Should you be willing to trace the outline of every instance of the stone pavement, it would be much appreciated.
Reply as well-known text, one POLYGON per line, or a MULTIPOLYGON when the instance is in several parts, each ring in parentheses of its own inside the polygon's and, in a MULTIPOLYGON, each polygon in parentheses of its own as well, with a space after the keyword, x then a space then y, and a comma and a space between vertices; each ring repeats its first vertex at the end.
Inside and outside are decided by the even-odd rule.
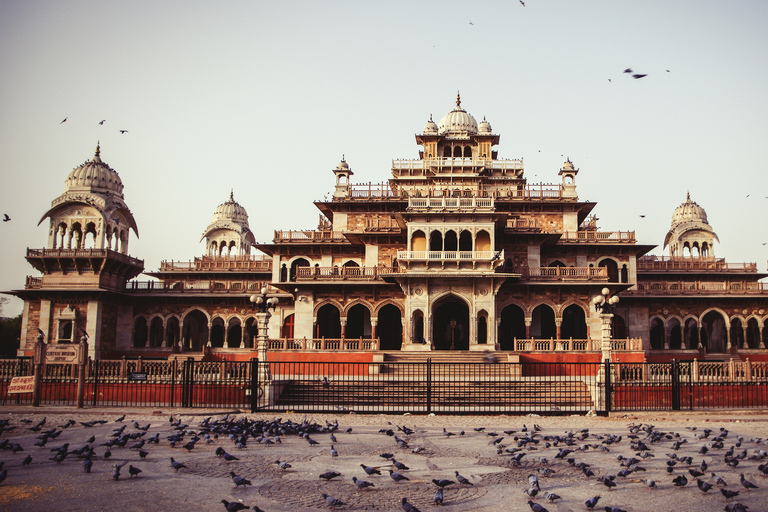
POLYGON ((665 471, 674 440, 687 440, 676 453, 693 457, 693 468, 706 460, 708 482, 713 471, 725 479, 729 489, 741 491, 736 500, 748 506, 750 512, 768 510, 768 482, 756 468, 765 461, 741 460, 735 469, 724 463, 724 451, 745 439, 734 451, 747 450, 747 457, 767 447, 768 415, 753 411, 622 413, 606 418, 578 416, 503 416, 335 415, 307 414, 307 420, 323 425, 338 420, 336 458, 331 456, 331 440, 327 432, 310 435, 320 444, 312 445, 297 436, 283 436, 281 444, 265 445, 250 441, 240 450, 224 435, 209 444, 199 441, 191 451, 171 446, 166 437, 175 432, 168 418, 188 424, 187 431, 198 431, 203 418, 240 417, 302 421, 304 414, 247 414, 236 411, 188 409, 31 407, 0 406, 0 419, 17 428, 0 434, 0 440, 21 445, 23 452, 0 451, 8 477, 0 485, 0 510, 17 511, 41 510, 72 511, 122 510, 225 511, 222 500, 243 502, 247 506, 257 505, 266 512, 329 510, 320 493, 326 493, 347 503, 336 510, 400 511, 403 496, 421 510, 435 510, 433 479, 456 479, 455 470, 474 484, 445 488, 444 511, 528 511, 528 475, 537 474, 542 489, 563 496, 553 505, 540 498, 536 501, 550 511, 585 511, 585 499, 600 494, 599 508, 611 506, 630 511, 721 511, 727 503, 717 487, 703 496, 684 464, 677 464, 671 477, 665 471), (615 455, 634 456, 627 437, 629 424, 650 424, 670 436, 650 446, 655 456, 640 463, 647 471, 636 472, 625 479, 616 478, 617 486, 610 491, 594 477, 587 479, 580 470, 554 457, 559 448, 545 448, 543 439, 515 465, 509 453, 498 455, 493 439, 504 437, 500 445, 512 449, 534 424, 541 426, 540 436, 562 436, 567 431, 589 430, 589 437, 575 446, 590 446, 569 456, 589 464, 597 475, 614 475, 622 468, 615 455), (125 433, 138 433, 132 422, 150 426, 144 440, 159 432, 160 444, 145 445, 146 459, 141 460, 136 449, 114 447, 109 461, 102 459, 107 447, 102 446, 118 426, 126 425, 125 433), (84 446, 93 434, 96 454, 91 474, 84 473, 81 459, 73 454, 57 465, 50 450, 69 442, 70 451, 84 446), (38 434, 28 429, 46 418, 43 430, 75 422, 44 447, 35 446, 38 434), (378 455, 389 451, 410 469, 401 472, 410 479, 397 484, 387 475, 391 463, 378 455), (723 429, 729 430, 722 450, 713 448, 703 457, 698 451, 723 429), (230 471, 252 481, 251 487, 233 489, 230 471), (608 445, 605 452, 596 450, 609 433, 624 436, 621 442, 608 445), (408 448, 402 448, 380 429, 393 429, 398 437, 408 440, 408 448), (760 488, 746 492, 739 484, 739 472, 760 488), (684 488, 674 487, 671 479, 684 473, 691 482, 684 488), (352 476, 372 482, 374 487, 359 491, 352 481, 352 476), (214 454, 218 446, 240 459, 228 462, 214 454), (380 467, 382 475, 366 476, 359 464, 380 467), (318 477, 329 469, 342 474, 328 482, 318 477), (113 464, 126 462, 117 481, 112 478, 113 464), (170 466, 171 457, 187 466, 176 473, 170 466), (653 478, 661 488, 649 491, 643 480, 653 478), (287 461, 293 466, 284 473, 273 461, 287 461), (137 477, 129 478, 128 465, 142 469, 137 477), (696 438, 706 427, 714 431, 708 439, 696 438), (107 421, 89 428, 81 424, 98 419, 107 421), (408 436, 396 428, 403 425, 416 431, 408 436), (27 454, 32 456, 31 465, 21 465, 27 454), (555 472, 546 477, 542 468, 549 468, 555 472), (122 424, 114 421, 125 413, 122 424))

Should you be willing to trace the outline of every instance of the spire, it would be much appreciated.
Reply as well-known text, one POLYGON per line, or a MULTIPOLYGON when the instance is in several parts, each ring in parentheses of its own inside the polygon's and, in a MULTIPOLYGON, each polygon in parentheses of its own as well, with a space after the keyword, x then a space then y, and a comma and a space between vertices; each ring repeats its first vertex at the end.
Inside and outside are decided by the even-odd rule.
POLYGON ((690 193, 691 192, 687 191, 687 200, 690 201, 690 193))
POLYGON ((233 191, 233 187, 231 190, 230 197, 230 201, 234 202, 233 191))
POLYGON ((456 104, 457 109, 461 109, 461 102, 460 95, 460 91, 457 91, 457 95, 456 104))
POLYGON ((97 141, 97 146, 95 152, 95 156, 98 157, 100 156, 100 141, 97 141))

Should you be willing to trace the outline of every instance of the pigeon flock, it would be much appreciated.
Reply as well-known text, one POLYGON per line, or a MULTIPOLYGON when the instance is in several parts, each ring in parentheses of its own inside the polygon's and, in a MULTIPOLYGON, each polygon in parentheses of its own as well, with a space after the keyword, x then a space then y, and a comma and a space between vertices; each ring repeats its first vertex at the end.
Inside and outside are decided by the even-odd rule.
MULTIPOLYGON (((657 510, 629 500, 623 490, 641 490, 645 493, 664 493, 677 504, 707 500, 728 512, 747 512, 751 508, 739 500, 767 486, 762 481, 768 474, 768 440, 734 434, 725 428, 686 427, 682 432, 666 431, 645 423, 630 423, 622 433, 594 433, 588 429, 560 431, 533 423, 531 427, 507 417, 510 427, 493 433, 482 427, 458 431, 388 424, 379 430, 368 429, 368 436, 381 436, 379 443, 359 442, 353 429, 340 427, 339 422, 250 418, 228 414, 184 421, 179 417, 145 424, 120 418, 49 423, 47 419, 0 419, 0 488, 11 487, 18 476, 46 465, 88 474, 88 478, 117 482, 154 478, 159 474, 197 477, 193 470, 205 462, 226 468, 232 496, 219 496, 215 509, 264 511, 263 497, 251 490, 265 483, 253 480, 253 462, 270 467, 276 478, 297 476, 316 483, 305 501, 318 510, 367 510, 360 498, 376 496, 377 510, 387 510, 385 501, 407 512, 454 505, 458 511, 471 508, 469 497, 485 486, 505 485, 505 502, 499 510, 527 510, 534 512, 592 510, 611 512, 657 510), (463 450, 469 441, 486 446, 477 463, 486 467, 472 473, 440 467, 426 457, 451 458, 463 450), (302 463, 309 458, 320 460, 326 469, 313 474, 302 463), (506 476, 502 481, 491 482, 488 465, 506 476), (360 447, 390 447, 384 452, 372 456, 360 447), (276 444, 291 448, 273 456, 276 444), (63 434, 67 442, 56 441, 63 434)), ((752 512, 760 509, 752 502, 752 512)))

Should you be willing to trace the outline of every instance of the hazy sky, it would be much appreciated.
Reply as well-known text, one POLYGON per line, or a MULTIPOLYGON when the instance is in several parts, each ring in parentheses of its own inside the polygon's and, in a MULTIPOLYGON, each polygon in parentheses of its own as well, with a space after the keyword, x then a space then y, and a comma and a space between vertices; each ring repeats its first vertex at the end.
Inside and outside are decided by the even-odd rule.
MULTIPOLYGON (((763 272, 768 258, 768 191, 766 142, 768 138, 768 3, 764 0, 525 0, 469 2, 257 1, 66 1, 0 0, 0 211, 14 220, 0 224, 0 290, 23 289, 26 275, 39 275, 24 259, 26 249, 46 246, 48 221, 37 227, 71 170, 91 157, 99 140, 102 159, 118 172, 124 184, 124 196, 138 223, 140 238, 131 237, 130 254, 144 260, 147 271, 158 269, 161 260, 190 260, 205 253, 200 239, 216 207, 233 195, 247 210, 257 241, 270 242, 276 229, 315 229, 319 218, 314 202, 333 190, 333 169, 345 154, 355 183, 387 181, 393 158, 419 158, 414 138, 432 114, 436 122, 453 108, 457 90, 461 92, 462 106, 479 121, 485 116, 501 139, 500 158, 523 158, 528 182, 555 183, 566 156, 580 169, 576 184, 580 199, 594 201, 601 230, 634 230, 640 243, 659 245, 653 252, 660 255, 673 211, 690 194, 705 209, 720 242, 714 253, 732 262, 756 262, 763 272), (621 72, 628 67, 647 76, 637 80, 621 72)), ((4 313, 17 314, 22 306, 17 300, 4 313)))

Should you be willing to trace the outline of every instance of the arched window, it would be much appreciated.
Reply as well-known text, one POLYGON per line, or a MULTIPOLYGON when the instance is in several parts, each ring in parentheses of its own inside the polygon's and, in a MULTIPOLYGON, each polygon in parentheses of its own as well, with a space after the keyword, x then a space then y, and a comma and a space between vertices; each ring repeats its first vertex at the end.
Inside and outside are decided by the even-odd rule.
POLYGON ((599 267, 606 267, 608 276, 608 282, 619 282, 618 265, 614 260, 610 259, 605 259, 599 262, 599 267))
POLYGON ((340 338, 341 336, 340 312, 336 306, 332 304, 327 304, 318 309, 317 315, 317 338, 340 338))
POLYGON ((472 156, 472 148, 469 146, 468 146, 464 148, 464 155, 462 155, 466 158, 471 158, 472 156))
POLYGON ((429 251, 443 251, 443 237, 440 231, 435 230, 430 233, 430 244, 429 251))
POLYGON ((411 241, 411 251, 426 251, 426 237, 423 231, 417 230, 412 234, 411 241))
POLYGON ((658 318, 654 318, 651 323, 650 334, 650 342, 652 350, 660 350, 664 348, 665 335, 664 328, 662 321, 658 318))
POLYGON ((454 146, 454 151, 453 156, 456 157, 461 157, 462 155, 462 149, 460 146, 456 146, 455 148, 454 146))
POLYGON ((458 242, 456 232, 452 230, 450 230, 445 233, 444 244, 444 251, 458 251, 458 242))
POLYGON ((563 312, 561 327, 561 338, 566 339, 572 338, 577 339, 586 339, 587 335, 586 316, 584 310, 579 306, 575 304, 570 304, 563 312))
POLYGON ((134 322, 133 329, 133 346, 138 348, 140 347, 144 347, 147 345, 148 335, 148 329, 147 322, 146 318, 142 317, 137 317, 134 322))
POLYGON ((290 280, 295 282, 297 279, 298 267, 310 267, 310 262, 303 258, 299 258, 295 260, 291 263, 290 280))
POLYGON ((163 340, 163 320, 159 317, 154 317, 150 323, 149 340, 149 347, 161 347, 163 340))
POLYGON ((211 346, 219 348, 224 346, 225 332, 224 320, 218 317, 212 321, 210 341, 211 341, 211 346))

